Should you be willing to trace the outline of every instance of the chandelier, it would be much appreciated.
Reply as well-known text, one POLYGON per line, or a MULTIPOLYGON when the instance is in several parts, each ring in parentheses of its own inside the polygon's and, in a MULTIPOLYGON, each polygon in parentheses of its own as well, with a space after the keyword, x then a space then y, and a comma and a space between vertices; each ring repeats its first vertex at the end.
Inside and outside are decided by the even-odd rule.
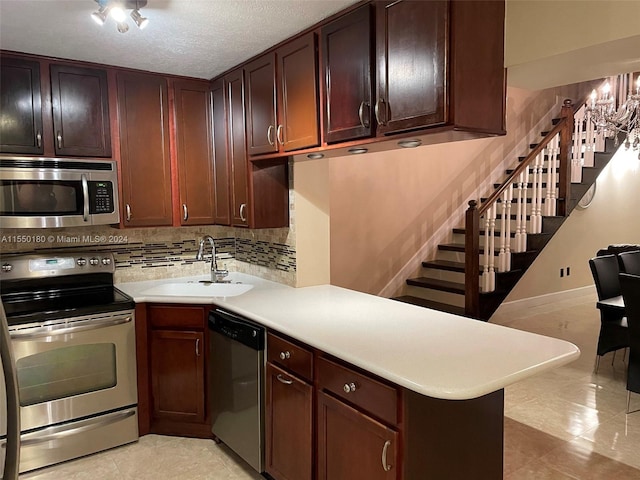
MULTIPOLYGON (((600 95, 594 89, 586 108, 587 118, 591 120, 598 133, 610 138, 614 138, 616 148, 619 143, 618 134, 622 132, 626 137, 624 143, 626 149, 640 150, 640 74, 634 86, 631 82, 633 75, 629 73, 629 91, 618 108, 616 108, 616 100, 611 90, 609 81, 601 88, 600 95)), ((624 79, 624 75, 618 78, 624 79)))
POLYGON ((130 16, 139 29, 144 29, 148 24, 148 18, 142 16, 139 9, 147 5, 147 0, 94 0, 99 6, 98 10, 91 14, 91 18, 100 25, 104 25, 109 16, 116 22, 117 30, 121 33, 125 33, 129 30, 129 26, 126 22, 127 15, 124 11, 128 9, 132 10, 130 16))

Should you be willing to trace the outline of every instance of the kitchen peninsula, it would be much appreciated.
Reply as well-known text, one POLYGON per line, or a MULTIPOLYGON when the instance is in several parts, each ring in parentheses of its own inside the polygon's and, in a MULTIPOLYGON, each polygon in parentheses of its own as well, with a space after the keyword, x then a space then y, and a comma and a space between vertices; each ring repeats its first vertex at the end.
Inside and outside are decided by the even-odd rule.
MULTIPOLYGON (((351 459, 358 478, 421 480, 428 478, 502 478, 504 387, 535 374, 571 362, 579 356, 579 348, 568 342, 418 307, 329 285, 293 288, 234 272, 232 280, 254 285, 251 290, 236 296, 208 298, 200 296, 162 295, 156 287, 164 283, 197 282, 201 277, 118 284, 119 288, 133 297, 139 306, 155 304, 217 306, 265 326, 268 332, 267 350, 268 368, 275 369, 307 387, 312 437, 308 440, 309 452, 292 452, 289 456, 313 456, 314 437, 317 457, 308 464, 317 466, 317 478, 310 472, 307 478, 330 479, 341 478, 351 459), (308 353, 309 372, 301 373, 276 355, 284 344, 308 353), (371 460, 371 467, 353 461, 354 456, 371 460), (361 450, 375 445, 375 452, 362 454, 361 450)), ((267 430, 267 457, 272 449, 269 434, 277 428, 275 424, 267 430)), ((267 425, 272 407, 267 394, 267 425)))

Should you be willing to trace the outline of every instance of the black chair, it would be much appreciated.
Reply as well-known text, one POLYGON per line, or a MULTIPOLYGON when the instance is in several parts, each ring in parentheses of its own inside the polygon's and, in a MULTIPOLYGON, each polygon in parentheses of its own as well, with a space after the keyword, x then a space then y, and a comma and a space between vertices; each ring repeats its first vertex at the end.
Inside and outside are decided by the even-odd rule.
MULTIPOLYGON (((598 371, 600 359, 606 353, 629 347, 629 337, 627 320, 623 309, 597 305, 601 315, 601 324, 598 342, 595 371, 598 371)), ((616 255, 605 255, 590 259, 589 263, 595 284, 599 301, 621 296, 618 262, 616 255)))
POLYGON ((619 264, 621 272, 634 275, 640 275, 640 250, 635 251, 623 252, 618 254, 619 264))
POLYGON ((629 355, 627 375, 627 414, 632 412, 629 411, 631 391, 640 395, 640 276, 621 273, 619 279, 625 304, 625 310, 627 315, 629 335, 629 355))

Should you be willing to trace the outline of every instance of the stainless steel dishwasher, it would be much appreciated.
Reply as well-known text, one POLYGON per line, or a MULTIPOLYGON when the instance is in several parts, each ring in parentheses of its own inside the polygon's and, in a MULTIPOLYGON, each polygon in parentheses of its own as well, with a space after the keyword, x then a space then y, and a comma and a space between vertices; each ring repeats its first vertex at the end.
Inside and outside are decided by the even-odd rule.
POLYGON ((209 313, 210 347, 210 404, 212 416, 212 434, 230 448, 261 474, 264 470, 264 404, 263 406, 265 329, 260 326, 234 314, 220 309, 216 309, 209 313))

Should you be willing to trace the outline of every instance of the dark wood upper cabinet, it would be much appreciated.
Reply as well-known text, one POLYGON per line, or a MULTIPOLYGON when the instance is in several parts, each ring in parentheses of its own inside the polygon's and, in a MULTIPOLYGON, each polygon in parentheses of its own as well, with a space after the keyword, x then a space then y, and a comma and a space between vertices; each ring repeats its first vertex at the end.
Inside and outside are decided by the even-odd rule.
POLYGON ((373 134, 372 109, 372 51, 371 5, 366 5, 322 27, 321 35, 323 75, 322 75, 324 98, 324 141, 331 143, 369 137, 373 134))
POLYGON ((445 0, 421 1, 402 0, 378 2, 376 6, 376 32, 377 88, 374 106, 374 113, 377 120, 379 133, 387 133, 445 124, 448 120, 447 115, 446 69, 449 50, 449 2, 445 0))
POLYGON ((50 68, 51 80, 51 92, 53 123, 54 145, 56 155, 111 157, 111 141, 109 115, 107 79, 106 71, 102 70, 56 64, 52 64, 50 68))
POLYGON ((2 117, 0 124, 0 151, 6 153, 43 154, 43 130, 40 77, 40 64, 36 61, 31 61, 18 58, 2 57, 0 61, 0 110, 2 117))
POLYGON ((213 153, 210 147, 212 131, 209 104, 209 82, 201 81, 180 80, 173 82, 175 134, 175 150, 177 159, 179 192, 179 216, 181 225, 194 225, 213 224, 215 215, 214 176, 214 168, 213 153))
POLYGON ((279 124, 276 130, 276 136, 282 150, 287 152, 320 145, 318 114, 319 110, 318 97, 318 77, 317 72, 316 37, 315 33, 309 33, 280 47, 276 52, 277 68, 279 86, 278 99, 278 110, 279 124))
POLYGON ((169 119, 167 84, 165 78, 157 75, 123 72, 118 72, 117 77, 118 99, 118 113, 120 125, 120 135, 122 191, 122 215, 125 226, 172 226, 172 205, 169 133, 168 117, 169 119))
POLYGON ((255 60, 244 67, 245 80, 247 96, 246 101, 247 123, 247 143, 248 153, 252 155, 277 152, 278 148, 276 137, 278 122, 276 115, 276 75, 275 70, 276 66, 275 53, 271 52, 255 60))
POLYGON ((310 33, 285 44, 274 52, 269 52, 244 66, 246 90, 247 132, 248 154, 253 155, 268 153, 287 152, 319 145, 320 140, 319 136, 316 37, 314 33, 310 33))
POLYGON ((231 225, 230 213, 231 211, 230 190, 230 174, 231 170, 230 159, 227 153, 227 124, 225 100, 225 88, 223 79, 218 79, 212 83, 210 93, 210 107, 212 123, 212 148, 214 168, 213 167, 214 181, 214 223, 220 225, 231 225))
POLYGON ((235 226, 248 226, 250 221, 248 173, 248 162, 246 148, 243 70, 237 69, 224 77, 227 112, 228 154, 230 161, 232 174, 231 181, 231 224, 235 226))

